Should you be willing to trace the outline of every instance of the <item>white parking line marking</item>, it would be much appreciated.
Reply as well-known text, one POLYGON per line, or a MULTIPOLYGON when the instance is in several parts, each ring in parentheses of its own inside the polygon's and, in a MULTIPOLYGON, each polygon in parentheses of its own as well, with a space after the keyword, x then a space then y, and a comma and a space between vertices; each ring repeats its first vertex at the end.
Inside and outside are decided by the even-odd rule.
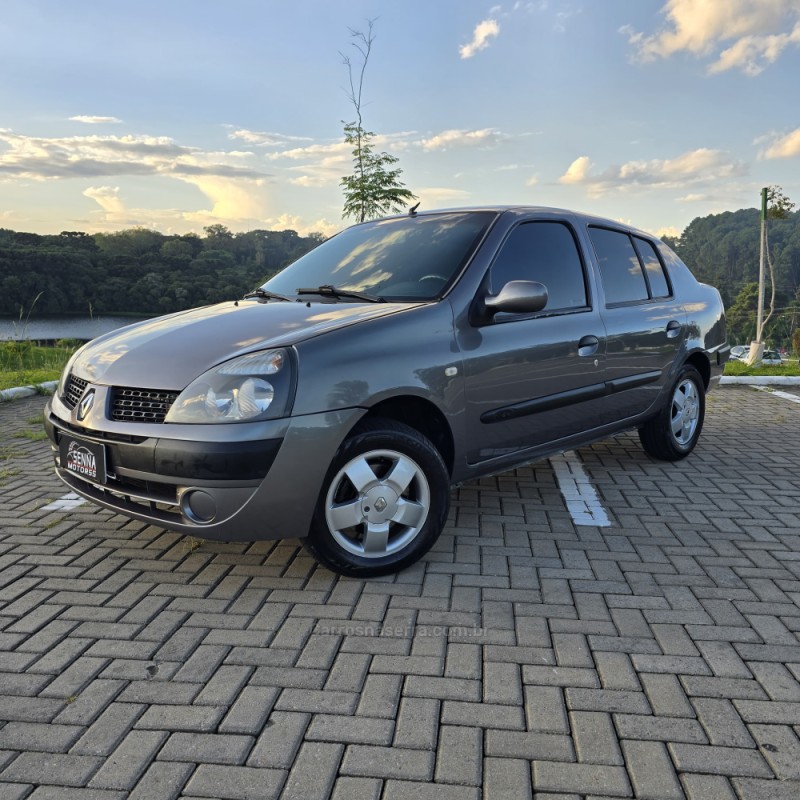
POLYGON ((606 512, 594 488, 577 455, 574 451, 569 451, 550 459, 558 485, 575 525, 607 527, 611 525, 606 512))
POLYGON ((800 396, 792 394, 791 393, 778 390, 773 390, 768 387, 759 385, 751 385, 751 388, 766 392, 770 394, 796 403, 800 403, 800 396))
POLYGON ((84 498, 80 497, 74 493, 69 493, 44 507, 40 510, 49 511, 64 511, 71 510, 87 502, 84 498))

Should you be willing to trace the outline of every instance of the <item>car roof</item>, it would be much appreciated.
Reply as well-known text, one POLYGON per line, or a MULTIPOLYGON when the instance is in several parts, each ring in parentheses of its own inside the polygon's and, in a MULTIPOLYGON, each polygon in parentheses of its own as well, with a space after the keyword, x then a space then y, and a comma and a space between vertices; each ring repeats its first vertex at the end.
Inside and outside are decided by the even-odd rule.
MULTIPOLYGON (((587 224, 595 224, 599 226, 617 228, 652 239, 661 240, 655 234, 639 229, 628 223, 622 221, 564 208, 534 205, 514 204, 506 205, 489 205, 454 207, 421 210, 412 215, 422 217, 445 213, 493 212, 499 214, 507 213, 528 214, 541 213, 577 217, 587 224)), ((408 213, 388 216, 383 219, 395 219, 410 216, 408 213)))

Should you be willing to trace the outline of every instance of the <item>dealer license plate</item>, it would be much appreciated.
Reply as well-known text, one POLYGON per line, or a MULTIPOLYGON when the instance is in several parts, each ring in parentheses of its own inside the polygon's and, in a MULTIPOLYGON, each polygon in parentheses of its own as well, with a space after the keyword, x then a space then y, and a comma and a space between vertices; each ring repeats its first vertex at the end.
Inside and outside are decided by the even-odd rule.
POLYGON ((66 434, 62 434, 59 442, 61 467, 72 473, 76 476, 87 481, 104 484, 107 480, 106 461, 106 451, 104 445, 77 438, 66 434))

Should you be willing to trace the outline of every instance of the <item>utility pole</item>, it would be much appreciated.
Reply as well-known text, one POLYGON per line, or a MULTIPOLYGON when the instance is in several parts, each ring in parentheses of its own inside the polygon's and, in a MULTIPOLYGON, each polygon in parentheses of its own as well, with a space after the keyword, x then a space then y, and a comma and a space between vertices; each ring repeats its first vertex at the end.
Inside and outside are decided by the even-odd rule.
POLYGON ((761 360, 764 352, 763 331, 763 324, 765 285, 766 239, 767 205, 768 199, 768 188, 764 187, 761 192, 761 215, 760 248, 759 281, 756 340, 751 343, 747 361, 749 365, 758 364, 761 360))

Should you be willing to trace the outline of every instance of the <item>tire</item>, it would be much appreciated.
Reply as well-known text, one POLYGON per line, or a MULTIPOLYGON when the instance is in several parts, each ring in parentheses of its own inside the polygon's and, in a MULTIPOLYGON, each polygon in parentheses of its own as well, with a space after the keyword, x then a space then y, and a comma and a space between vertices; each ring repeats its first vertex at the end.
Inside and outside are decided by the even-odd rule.
POLYGON ((705 411, 705 389, 703 380, 696 368, 686 363, 681 369, 670 391, 669 400, 656 416, 639 429, 639 437, 644 450, 650 455, 661 460, 676 461, 686 457, 696 446, 703 426, 705 411))
POLYGON ((331 464, 320 492, 306 544, 307 548, 316 559, 335 572, 352 577, 371 577, 399 571, 417 561, 434 544, 445 524, 449 507, 449 475, 441 455, 429 440, 413 428, 392 420, 376 418, 366 420, 344 441, 331 464))

